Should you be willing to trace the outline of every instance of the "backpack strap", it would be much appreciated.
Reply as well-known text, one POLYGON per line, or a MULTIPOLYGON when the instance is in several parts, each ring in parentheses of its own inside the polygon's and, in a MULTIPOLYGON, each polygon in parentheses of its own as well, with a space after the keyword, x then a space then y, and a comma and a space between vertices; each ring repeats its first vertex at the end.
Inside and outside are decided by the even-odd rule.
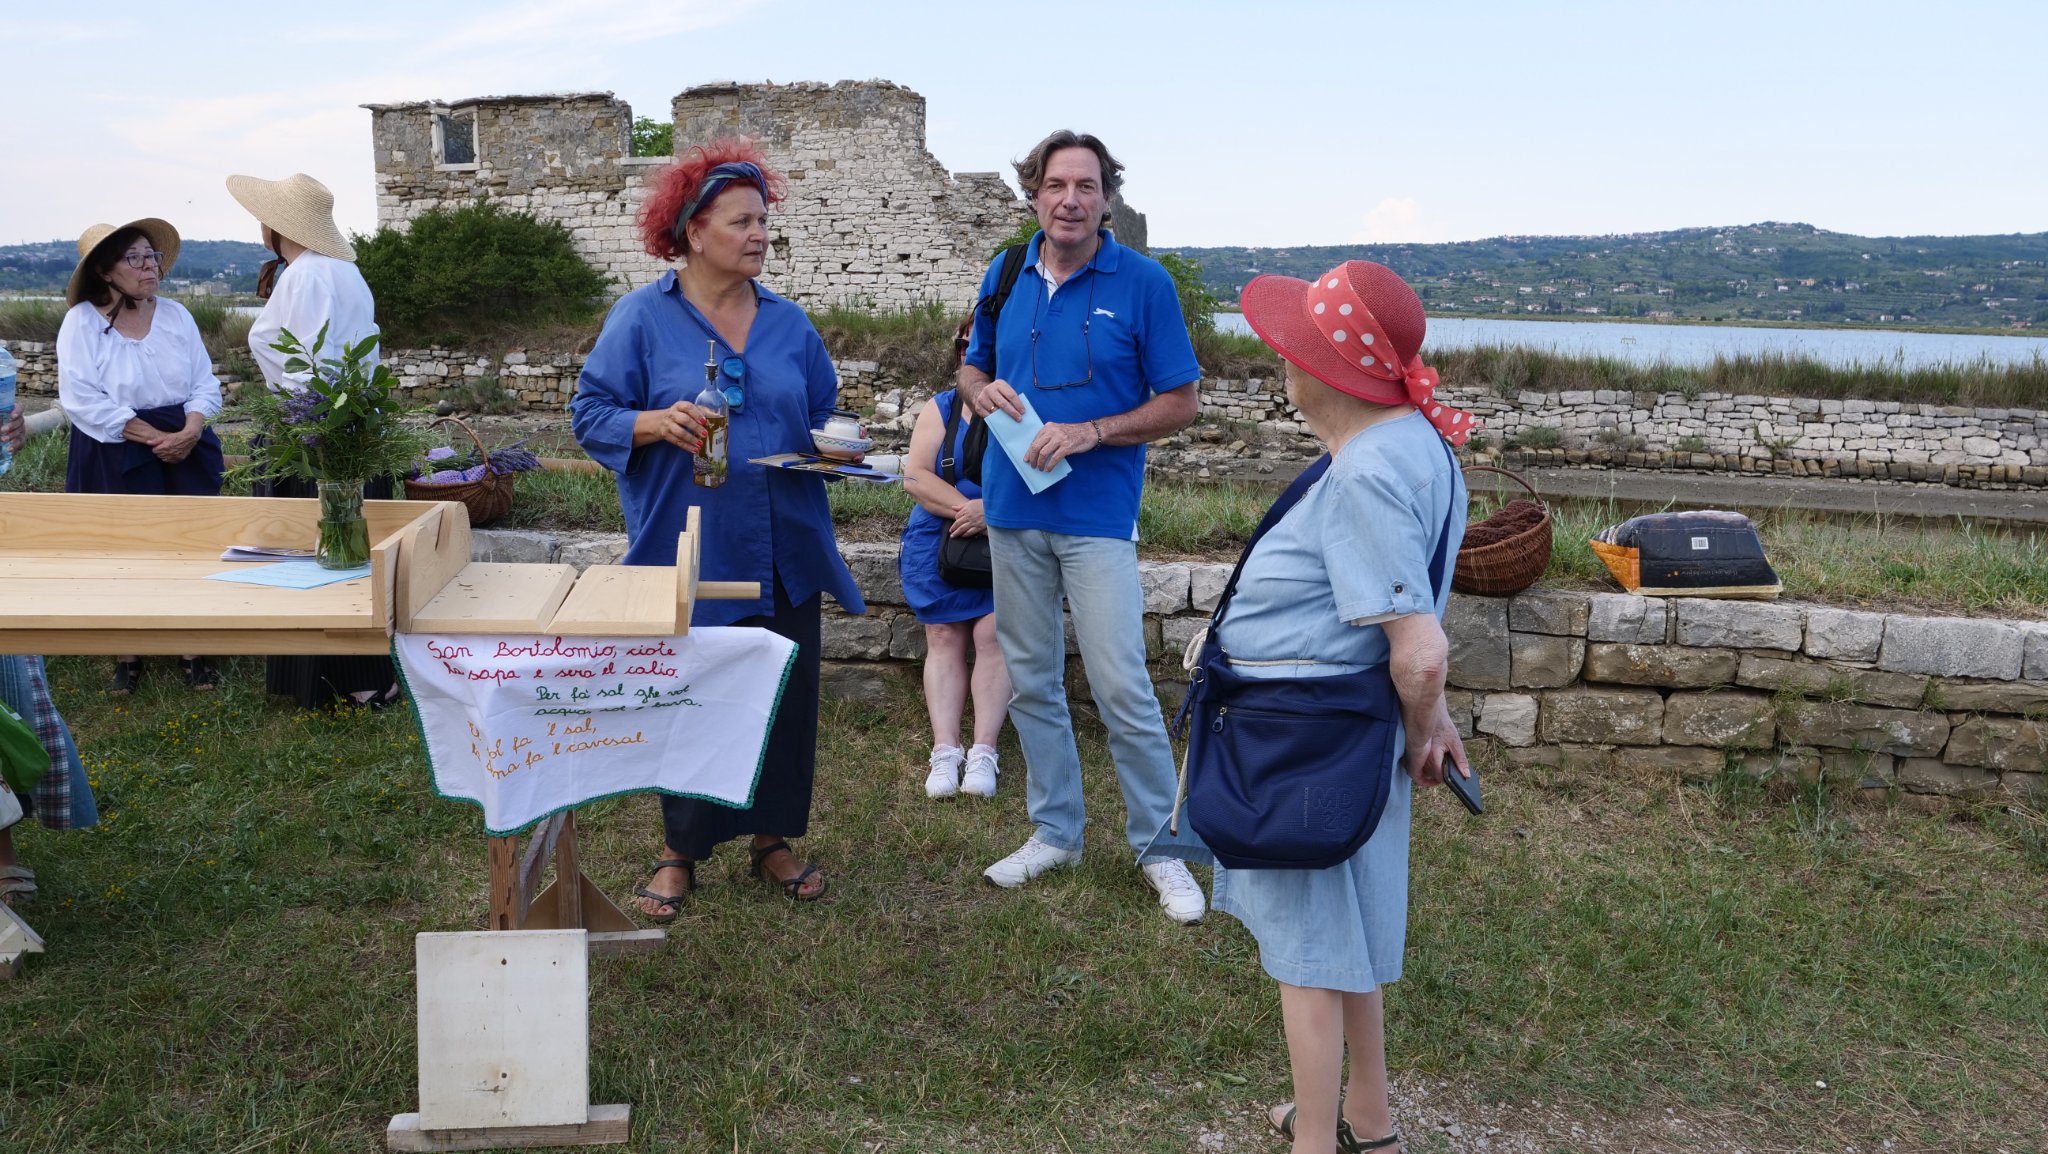
POLYGON ((992 292, 977 302, 976 310, 993 324, 999 323, 1001 313, 1021 272, 1028 247, 1028 242, 1005 246, 998 254, 1000 264, 996 286, 992 292))

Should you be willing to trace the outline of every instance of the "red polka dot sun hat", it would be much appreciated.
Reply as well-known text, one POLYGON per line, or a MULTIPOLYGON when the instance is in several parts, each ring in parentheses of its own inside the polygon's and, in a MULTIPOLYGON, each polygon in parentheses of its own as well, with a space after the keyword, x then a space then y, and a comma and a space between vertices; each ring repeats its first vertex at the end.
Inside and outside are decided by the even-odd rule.
POLYGON ((1348 261, 1311 282, 1273 274, 1259 276, 1248 284, 1240 297, 1244 315, 1256 334, 1285 359, 1336 390, 1379 404, 1414 404, 1452 445, 1462 445, 1478 426, 1472 415, 1435 399, 1438 376, 1418 355, 1428 323, 1421 302, 1411 288, 1386 266, 1366 261, 1348 261))

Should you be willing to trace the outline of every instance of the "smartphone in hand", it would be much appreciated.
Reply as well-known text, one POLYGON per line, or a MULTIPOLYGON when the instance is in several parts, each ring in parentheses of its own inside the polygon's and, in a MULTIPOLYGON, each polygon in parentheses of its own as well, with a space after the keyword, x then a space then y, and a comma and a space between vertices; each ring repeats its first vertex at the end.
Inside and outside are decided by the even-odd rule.
POLYGON ((1479 774, 1476 768, 1471 768, 1471 776, 1467 777, 1461 774, 1458 767, 1446 757, 1445 772, 1445 782, 1471 814, 1478 815, 1484 812, 1481 798, 1479 774))

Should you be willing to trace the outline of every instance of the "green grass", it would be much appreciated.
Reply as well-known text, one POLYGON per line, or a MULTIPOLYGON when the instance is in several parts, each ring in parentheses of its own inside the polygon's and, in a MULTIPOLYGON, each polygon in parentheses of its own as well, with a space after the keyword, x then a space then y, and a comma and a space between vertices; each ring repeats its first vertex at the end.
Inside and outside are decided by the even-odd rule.
MULTIPOLYGON (((1736 778, 1686 788, 1606 773, 1489 770, 1489 817, 1471 822, 1439 795, 1419 801, 1406 980, 1389 987, 1390 1053, 1397 1078, 1433 1086, 1435 1103, 1530 1100, 1655 1128, 1668 1107, 1757 1137, 1752 1149, 1834 1149, 1892 1138, 1906 1149, 2029 1149, 2048 1117, 2048 950, 2038 930, 2048 890, 2039 831, 1991 813, 1978 822, 1840 804, 1823 789, 1785 799, 1736 778)), ((1289 1094, 1274 991, 1243 928, 1221 915, 1189 930, 1167 924, 1118 850, 1113 783, 1098 729, 1082 725, 1087 788, 1098 809, 1084 865, 1013 894, 986 888, 976 873, 1027 833, 1019 776, 989 805, 931 804, 921 795, 922 737, 901 723, 923 713, 909 686, 880 703, 827 703, 812 835, 802 845, 834 879, 825 903, 795 908, 747 878, 736 851, 714 857, 660 955, 594 961, 591 974, 592 1101, 633 1103, 635 1151, 1185 1151, 1204 1126, 1245 1150, 1270 1148, 1255 1111, 1289 1094)), ((486 912, 484 842, 473 808, 434 798, 409 717, 361 712, 301 713, 259 697, 260 663, 235 660, 222 693, 189 695, 155 662, 140 694, 119 705, 100 695, 105 659, 55 659, 57 696, 85 748, 108 819, 99 830, 57 836, 23 826, 19 847, 43 885, 30 917, 51 946, 21 982, 0 984, 0 1123, 11 1151, 373 1151, 390 1116, 416 1107, 412 951, 415 931, 480 929, 486 912)), ((636 885, 659 831, 652 802, 628 798, 586 810, 584 863, 608 894, 636 885)))
POLYGON ((62 300, 0 300, 0 340, 46 343, 54 341, 66 310, 62 300))

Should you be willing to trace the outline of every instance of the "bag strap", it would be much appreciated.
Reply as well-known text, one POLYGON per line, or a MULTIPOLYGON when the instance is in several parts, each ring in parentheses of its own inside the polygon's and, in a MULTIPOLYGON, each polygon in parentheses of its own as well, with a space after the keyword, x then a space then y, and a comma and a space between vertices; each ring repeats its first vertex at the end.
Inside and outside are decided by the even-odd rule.
MULTIPOLYGON (((1246 546, 1221 596, 1208 628, 1212 643, 1219 637, 1219 629, 1244 567, 1258 543, 1299 501, 1305 494, 1328 470, 1332 462, 1331 454, 1325 453, 1302 472, 1268 511, 1246 546)), ((1443 589, 1448 537, 1457 511, 1454 501, 1447 503, 1446 515, 1429 568, 1433 599, 1440 597, 1443 589)), ((1441 442, 1455 474, 1458 465, 1448 442, 1441 442)))
POLYGON ((944 427, 941 454, 938 465, 940 475, 947 484, 957 486, 959 480, 957 435, 962 399, 956 390, 953 401, 949 408, 944 427))

